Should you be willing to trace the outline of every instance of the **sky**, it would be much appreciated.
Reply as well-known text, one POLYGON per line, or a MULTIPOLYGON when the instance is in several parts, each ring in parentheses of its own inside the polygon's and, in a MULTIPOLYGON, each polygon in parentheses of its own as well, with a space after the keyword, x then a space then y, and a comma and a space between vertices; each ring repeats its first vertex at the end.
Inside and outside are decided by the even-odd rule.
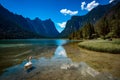
POLYGON ((67 20, 68 20, 73 16, 81 16, 86 14, 90 11, 95 7, 99 5, 105 5, 110 3, 115 0, 0 0, 0 4, 1 4, 10 11, 16 14, 24 16, 25 18, 29 18, 33 20, 34 19, 37 17, 38 17, 42 20, 51 19, 54 23, 56 27, 56 28, 60 33, 63 29, 64 30, 67 20))

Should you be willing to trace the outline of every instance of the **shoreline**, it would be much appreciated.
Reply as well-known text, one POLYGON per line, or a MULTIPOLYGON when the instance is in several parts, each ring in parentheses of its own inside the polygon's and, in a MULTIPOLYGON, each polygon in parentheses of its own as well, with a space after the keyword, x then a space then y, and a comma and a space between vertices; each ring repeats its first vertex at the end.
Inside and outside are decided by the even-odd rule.
POLYGON ((120 58, 120 54, 113 54, 105 52, 98 52, 82 48, 79 47, 78 43, 71 43, 73 44, 69 44, 65 45, 66 51, 68 51, 67 53, 69 58, 73 59, 72 60, 72 61, 77 62, 81 62, 81 61, 85 62, 93 68, 98 71, 102 72, 106 72, 111 74, 115 77, 119 77, 120 79, 120 72, 119 72, 120 70, 119 65, 120 67, 120 62, 119 64, 120 58), (73 49, 74 47, 75 48, 74 50, 76 51, 73 51, 73 49))
MULTIPOLYGON (((66 57, 69 58, 72 62, 79 63, 84 62, 92 68, 97 71, 103 74, 96 77, 104 76, 106 78, 107 78, 106 76, 108 76, 112 74, 113 78, 120 78, 120 74, 119 70, 120 62, 119 64, 120 58, 120 54, 110 54, 101 52, 97 52, 88 50, 81 48, 78 46, 78 42, 73 42, 63 45, 64 48, 68 56, 66 57)), ((74 68, 74 67, 70 69, 66 70, 61 70, 59 65, 59 68, 55 68, 57 67, 51 65, 50 63, 51 61, 50 59, 50 62, 49 60, 54 54, 55 49, 56 51, 57 46, 51 47, 53 48, 49 47, 42 48, 38 46, 36 46, 36 47, 32 54, 34 53, 34 55, 36 58, 42 56, 46 56, 46 60, 43 58, 41 59, 49 62, 47 62, 42 61, 39 63, 39 61, 41 60, 37 59, 36 63, 38 62, 39 64, 34 64, 35 68, 32 72, 28 73, 24 72, 24 70, 21 71, 25 74, 23 74, 19 76, 15 76, 15 78, 30 80, 39 79, 46 80, 50 79, 51 80, 75 80, 79 78, 80 79, 85 80, 87 79, 92 80, 96 79, 95 80, 97 79, 90 76, 85 77, 77 70, 79 69, 74 68), (41 65, 42 63, 47 65, 48 66, 43 66, 41 65), (38 51, 42 51, 42 50, 44 51, 42 53, 38 51), (49 63, 50 64, 50 65, 47 64, 49 63), (37 55, 39 54, 40 56, 37 55), (42 49, 46 49, 44 50, 42 49), (35 55, 36 53, 36 57, 35 55), (48 57, 50 58, 47 58, 48 57)), ((7 79, 8 80, 12 78, 14 78, 14 73, 12 76, 7 79)), ((35 47, 34 45, 33 47, 27 49, 29 49, 35 47)), ((56 62, 58 64, 59 62, 60 61, 56 62)), ((102 79, 98 79, 96 80, 100 80, 102 79)), ((18 71, 17 73, 19 74, 18 71)), ((108 80, 110 79, 105 79, 108 80)), ((56 61, 55 59, 54 61, 56 61)))

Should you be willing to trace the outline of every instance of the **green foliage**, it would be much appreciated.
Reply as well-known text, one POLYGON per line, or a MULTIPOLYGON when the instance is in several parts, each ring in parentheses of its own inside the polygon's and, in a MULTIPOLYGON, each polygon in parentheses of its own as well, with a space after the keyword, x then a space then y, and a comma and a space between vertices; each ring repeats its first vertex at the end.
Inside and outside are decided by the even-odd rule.
POLYGON ((120 3, 117 4, 113 7, 112 8, 109 12, 96 23, 95 27, 96 29, 95 28, 96 32, 100 35, 98 36, 103 36, 108 38, 112 37, 110 38, 120 38, 120 3))
POLYGON ((91 39, 92 38, 92 34, 94 34, 94 26, 92 24, 89 23, 85 24, 85 25, 82 29, 82 34, 83 38, 87 39, 91 39))
POLYGON ((107 18, 103 18, 99 20, 95 25, 95 30, 97 34, 98 32, 98 35, 105 37, 105 35, 107 35, 110 31, 109 26, 108 28, 108 23, 106 19, 107 18))
POLYGON ((115 38, 120 37, 120 20, 114 19, 116 20, 112 20, 109 22, 110 28, 110 33, 108 34, 112 34, 109 36, 113 37, 117 37, 115 38))
POLYGON ((94 26, 90 23, 86 23, 82 28, 77 31, 72 33, 69 37, 69 39, 82 39, 83 38, 87 39, 91 39, 95 36, 92 35, 95 33, 94 28, 94 26))
POLYGON ((95 26, 93 26, 93 24, 88 23, 86 24, 81 28, 77 31, 72 33, 70 36, 70 39, 82 39, 80 38, 85 39, 91 39, 95 38, 100 37, 104 39, 109 38, 120 38, 120 3, 116 4, 108 13, 105 14, 107 15, 105 15, 99 20, 95 23, 95 26))

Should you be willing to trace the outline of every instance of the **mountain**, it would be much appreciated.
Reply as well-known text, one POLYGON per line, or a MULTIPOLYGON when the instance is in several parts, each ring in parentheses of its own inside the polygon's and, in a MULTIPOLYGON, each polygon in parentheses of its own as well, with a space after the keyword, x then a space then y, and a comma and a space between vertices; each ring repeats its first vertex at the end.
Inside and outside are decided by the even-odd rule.
POLYGON ((25 18, 21 15, 18 15, 13 13, 9 11, 0 4, 0 38, 2 39, 6 38, 4 39, 9 38, 10 40, 10 38, 14 39, 12 38, 52 38, 56 37, 59 33, 56 29, 54 24, 52 20, 50 19, 43 21, 38 18, 37 18, 33 20, 28 19, 30 18, 25 18))
POLYGON ((108 12, 109 13, 107 13, 102 17, 106 17, 108 20, 113 19, 119 19, 120 21, 120 2, 117 2, 119 3, 115 3, 117 4, 111 8, 108 12))
POLYGON ((70 20, 68 20, 65 28, 62 32, 60 36, 63 37, 68 37, 71 33, 76 31, 86 24, 86 23, 90 22, 89 23, 95 24, 96 22, 97 21, 109 11, 113 6, 117 4, 120 0, 116 0, 110 4, 106 5, 100 5, 93 9, 87 14, 83 16, 72 16, 70 20))
POLYGON ((41 38, 41 36, 39 36, 39 35, 29 31, 22 29, 19 25, 14 22, 11 21, 4 18, 0 15, 0 39, 19 39, 32 38, 41 38))
POLYGON ((31 38, 38 38, 42 37, 37 34, 30 31, 26 30, 21 27, 21 25, 20 25, 14 21, 14 20, 16 16, 17 15, 15 15, 4 8, 0 5, 0 39, 16 39, 31 38))
POLYGON ((71 32, 73 33, 69 35, 69 39, 93 39, 100 38, 112 40, 112 38, 120 38, 120 2, 117 3, 113 6, 111 8, 108 12, 104 14, 105 15, 101 17, 95 24, 93 23, 91 23, 87 22, 83 27, 79 29, 74 32, 71 32))
POLYGON ((52 37, 50 38, 55 37, 56 37, 60 34, 59 33, 55 27, 55 26, 52 20, 50 19, 43 21, 38 18, 33 19, 35 20, 29 20, 31 19, 27 18, 26 19, 29 24, 30 29, 34 32, 35 32, 40 35, 47 37, 52 37))
POLYGON ((101 19, 97 21, 95 25, 95 29, 98 35, 100 36, 104 36, 106 38, 114 38, 112 37, 116 38, 120 38, 120 2, 119 2, 109 10, 108 13, 105 14, 101 19))
MULTIPOLYGON (((0 15, 4 18, 11 21, 12 22, 16 23, 17 24, 25 29, 28 29, 29 27, 29 26, 25 18, 21 15, 13 14, 13 13, 9 11, 0 4, 0 15)), ((1 18, 1 20, 2 20, 2 19, 1 18)))

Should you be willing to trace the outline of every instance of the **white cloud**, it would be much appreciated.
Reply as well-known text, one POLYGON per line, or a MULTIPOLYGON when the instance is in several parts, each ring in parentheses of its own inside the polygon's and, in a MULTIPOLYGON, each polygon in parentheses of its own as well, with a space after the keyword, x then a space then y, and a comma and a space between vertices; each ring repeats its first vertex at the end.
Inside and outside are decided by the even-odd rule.
POLYGON ((98 3, 94 0, 86 5, 85 3, 84 1, 81 5, 82 6, 84 5, 84 7, 82 7, 81 8, 82 10, 86 10, 90 11, 94 8, 100 4, 98 3), (85 8, 85 5, 87 6, 85 8))
POLYGON ((61 28, 65 28, 66 24, 66 22, 61 22, 63 23, 57 23, 61 28))
POLYGON ((91 1, 93 2, 88 3, 86 8, 89 12, 90 11, 95 7, 99 5, 100 4, 95 1, 91 1))
POLYGON ((110 0, 109 3, 113 2, 115 0, 110 0))
POLYGON ((65 15, 68 15, 66 14, 70 15, 74 15, 78 14, 78 11, 73 11, 66 9, 61 9, 60 12, 65 15))
POLYGON ((86 2, 82 2, 81 5, 81 9, 83 10, 85 8, 86 2))

